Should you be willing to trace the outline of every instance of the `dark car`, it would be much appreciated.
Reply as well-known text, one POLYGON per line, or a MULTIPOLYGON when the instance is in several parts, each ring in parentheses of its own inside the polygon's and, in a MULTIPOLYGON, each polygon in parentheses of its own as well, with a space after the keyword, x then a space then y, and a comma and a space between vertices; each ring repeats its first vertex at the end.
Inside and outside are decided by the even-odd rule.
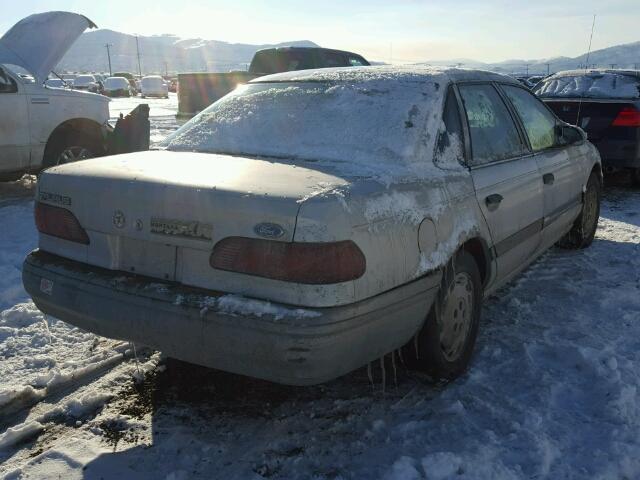
POLYGON ((130 94, 135 96, 138 92, 138 86, 137 86, 135 77, 131 73, 125 72, 117 72, 113 74, 113 77, 121 77, 126 78, 130 86, 130 94))
POLYGON ((640 70, 582 70, 560 72, 542 80, 535 88, 535 92, 563 121, 579 126, 587 132, 589 140, 598 148, 606 170, 629 169, 636 183, 640 185, 640 70))
POLYGON ((260 74, 270 74, 298 70, 321 68, 360 66, 370 66, 369 62, 360 55, 346 51, 309 47, 281 47, 259 50, 254 56, 249 68, 249 73, 260 74))

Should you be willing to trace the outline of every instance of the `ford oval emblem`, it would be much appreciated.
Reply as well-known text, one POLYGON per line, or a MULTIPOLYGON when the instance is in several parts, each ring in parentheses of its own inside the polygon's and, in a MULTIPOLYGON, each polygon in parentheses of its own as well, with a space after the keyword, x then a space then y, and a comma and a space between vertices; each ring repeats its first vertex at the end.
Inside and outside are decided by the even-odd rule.
POLYGON ((259 236, 264 238, 275 239, 282 237, 285 233, 285 229, 281 226, 277 224, 273 223, 259 223, 254 228, 254 232, 259 236))

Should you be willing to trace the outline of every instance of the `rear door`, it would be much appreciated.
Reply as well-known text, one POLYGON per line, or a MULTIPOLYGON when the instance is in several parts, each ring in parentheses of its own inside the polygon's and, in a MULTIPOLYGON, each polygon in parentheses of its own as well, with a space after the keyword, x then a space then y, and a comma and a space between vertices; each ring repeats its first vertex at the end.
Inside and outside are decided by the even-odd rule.
POLYGON ((29 134, 29 126, 27 106, 27 98, 18 82, 11 77, 4 69, 0 66, 0 172, 9 172, 28 168, 30 157, 29 134))
POLYGON ((542 177, 544 196, 544 217, 542 247, 547 247, 556 242, 573 220, 581 203, 581 189, 584 177, 579 147, 559 145, 556 131, 557 119, 542 102, 527 90, 514 85, 501 85, 501 88, 512 105, 526 133, 531 149, 535 154, 535 158, 542 177))
POLYGON ((478 202, 488 224, 494 245, 493 252, 497 261, 499 281, 520 269, 540 246, 543 209, 542 181, 535 158, 529 151, 513 117, 496 88, 490 83, 459 84, 458 89, 465 114, 470 149, 469 162, 478 202))

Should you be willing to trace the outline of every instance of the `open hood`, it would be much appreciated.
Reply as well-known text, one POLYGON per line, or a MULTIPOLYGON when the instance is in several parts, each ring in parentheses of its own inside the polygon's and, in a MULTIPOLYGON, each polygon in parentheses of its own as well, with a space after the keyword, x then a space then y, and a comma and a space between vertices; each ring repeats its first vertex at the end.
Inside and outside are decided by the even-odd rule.
POLYGON ((0 38, 0 64, 10 64, 20 66, 32 74, 38 84, 42 84, 78 37, 88 28, 96 28, 95 24, 85 16, 75 13, 55 11, 31 15, 23 19, 16 24, 0 38))

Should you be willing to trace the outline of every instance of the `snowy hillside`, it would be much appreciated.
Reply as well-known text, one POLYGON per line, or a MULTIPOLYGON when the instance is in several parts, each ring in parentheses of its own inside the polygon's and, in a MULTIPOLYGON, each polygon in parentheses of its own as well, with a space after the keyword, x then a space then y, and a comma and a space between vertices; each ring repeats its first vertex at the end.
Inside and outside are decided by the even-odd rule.
MULTIPOLYGON (((234 44, 212 40, 194 39, 181 39, 172 35, 158 35, 154 36, 140 36, 138 40, 141 57, 142 73, 156 72, 165 73, 165 68, 170 72, 245 70, 256 50, 276 46, 318 46, 311 41, 293 41, 275 45, 234 44)), ((108 63, 105 45, 111 44, 111 52, 112 70, 134 72, 138 71, 136 40, 135 36, 105 29, 84 32, 62 60, 57 70, 62 71, 108 71, 108 63)))

